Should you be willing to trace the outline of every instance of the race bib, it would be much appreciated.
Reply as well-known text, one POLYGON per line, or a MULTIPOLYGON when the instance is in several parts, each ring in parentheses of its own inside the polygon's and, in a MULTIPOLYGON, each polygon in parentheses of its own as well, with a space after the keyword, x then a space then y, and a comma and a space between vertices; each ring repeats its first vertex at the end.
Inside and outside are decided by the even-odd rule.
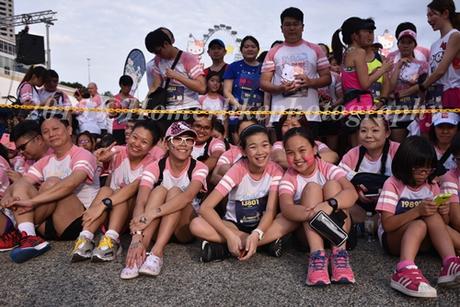
POLYGON ((401 214, 406 212, 416 207, 421 204, 423 200, 421 199, 415 199, 417 200, 401 198, 398 202, 396 207, 396 211, 395 214, 401 214))
POLYGON ((263 213, 266 209, 267 199, 268 201, 268 196, 259 198, 241 201, 235 201, 235 210, 237 222, 238 224, 248 228, 254 227, 258 225, 262 217, 263 213))

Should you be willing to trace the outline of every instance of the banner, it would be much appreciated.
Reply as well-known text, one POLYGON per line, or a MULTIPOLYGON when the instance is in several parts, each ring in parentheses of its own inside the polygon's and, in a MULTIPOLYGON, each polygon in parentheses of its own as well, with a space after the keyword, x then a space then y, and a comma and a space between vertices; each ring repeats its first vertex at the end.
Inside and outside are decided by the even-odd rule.
POLYGON ((142 51, 138 49, 133 49, 129 53, 125 62, 123 74, 128 75, 133 79, 133 85, 130 94, 134 96, 134 92, 135 93, 142 78, 145 73, 146 69, 146 64, 144 55, 142 51))

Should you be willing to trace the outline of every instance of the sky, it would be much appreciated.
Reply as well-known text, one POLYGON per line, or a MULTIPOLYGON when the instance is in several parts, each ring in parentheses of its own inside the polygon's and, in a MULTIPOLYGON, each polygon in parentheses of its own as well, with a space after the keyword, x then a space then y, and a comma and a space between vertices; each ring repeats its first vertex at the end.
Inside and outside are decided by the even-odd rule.
MULTIPOLYGON (((291 6, 300 8, 304 14, 304 39, 316 43, 323 42, 329 45, 333 32, 338 29, 346 18, 353 16, 365 18, 372 17, 376 23, 376 36, 382 34, 386 28, 392 35, 400 22, 411 21, 418 27, 418 44, 428 47, 439 38, 439 33, 433 32, 426 21, 426 5, 429 1, 412 0, 396 1, 354 0, 330 0, 326 1, 308 0, 295 1, 283 0, 235 0, 229 1, 191 0, 171 0, 167 1, 147 0, 126 1, 118 0, 42 0, 38 1, 24 0, 15 0, 15 15, 45 10, 57 11, 55 25, 50 28, 51 67, 59 73, 61 81, 88 83, 88 57, 90 61, 90 79, 98 84, 100 92, 110 91, 114 93, 118 92, 118 79, 122 74, 125 61, 129 51, 136 48, 142 49, 148 62, 153 56, 145 49, 144 40, 147 33, 161 26, 171 29, 175 36, 177 47, 186 50, 190 34, 199 39, 216 25, 222 24, 231 26, 238 33, 233 36, 224 31, 214 34, 226 39, 251 35, 259 39, 261 50, 267 50, 273 41, 282 39, 279 16, 284 9, 291 6)), ((45 24, 30 25, 29 34, 45 35, 45 24)), ((138 97, 145 96, 147 89, 145 75, 138 90, 138 97)), ((460 0, 454 0, 458 11, 460 11, 460 0)), ((204 52, 203 59, 207 64, 210 60, 204 52)), ((23 27, 17 27, 16 32, 20 31, 23 27)))

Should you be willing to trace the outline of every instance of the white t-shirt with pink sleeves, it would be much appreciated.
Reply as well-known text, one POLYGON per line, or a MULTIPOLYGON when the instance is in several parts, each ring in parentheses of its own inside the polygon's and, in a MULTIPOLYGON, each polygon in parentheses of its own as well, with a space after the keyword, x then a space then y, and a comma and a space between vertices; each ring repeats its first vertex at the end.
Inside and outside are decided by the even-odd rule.
POLYGON ((381 192, 375 210, 388 212, 396 215, 404 213, 417 206, 425 199, 433 199, 436 195, 440 193, 440 188, 436 183, 430 184, 426 183, 415 189, 405 185, 405 184, 396 178, 392 176, 386 180, 381 192))
MULTIPOLYGON (((175 79, 171 79, 168 88, 168 101, 167 110, 175 110, 195 108, 200 108, 199 96, 197 92, 193 91, 175 79)), ((195 80, 199 77, 204 75, 203 69, 196 56, 187 52, 183 52, 174 70, 190 79, 195 80)), ((166 80, 166 70, 172 66, 174 59, 166 60, 156 56, 154 59, 153 71, 155 77, 161 77, 163 81, 166 80)))
MULTIPOLYGON (((191 158, 186 166, 179 175, 174 175, 171 170, 170 159, 167 157, 163 174, 161 185, 168 190, 174 187, 177 187, 183 191, 185 191, 191 182, 188 176, 188 172, 191 162, 191 158)), ((140 185, 148 188, 153 189, 156 183, 158 182, 160 173, 159 161, 155 161, 147 166, 142 173, 140 185)), ((207 186, 206 179, 208 175, 208 169, 206 165, 200 161, 196 161, 196 165, 192 172, 191 180, 200 182, 203 187, 202 191, 207 192, 207 186)), ((195 199, 192 203, 195 210, 198 210, 199 206, 199 200, 195 199)))
POLYGON ((269 161, 261 178, 256 181, 250 174, 247 159, 242 159, 233 165, 215 188, 222 196, 228 196, 225 218, 226 219, 247 227, 255 227, 259 222, 265 210, 269 192, 277 192, 280 180, 283 174, 282 168, 272 161, 269 161))
POLYGON ((338 180, 341 178, 346 177, 345 171, 339 167, 318 158, 315 159, 316 165, 315 170, 311 175, 307 177, 300 174, 290 167, 285 173, 280 183, 279 191, 279 195, 287 194, 293 197, 295 203, 300 203, 302 193, 305 187, 308 183, 313 182, 318 184, 323 187, 327 181, 334 180, 338 180))
MULTIPOLYGON (((208 147, 208 150, 207 155, 210 156, 214 153, 217 152, 222 152, 226 151, 225 144, 222 140, 216 138, 212 138, 208 147)), ((195 144, 191 154, 194 159, 198 159, 200 157, 205 155, 206 142, 200 145, 195 144)))
MULTIPOLYGON (((262 73, 267 72, 274 72, 273 85, 279 85, 284 81, 293 81, 296 74, 305 74, 308 78, 315 79, 319 78, 318 70, 328 69, 330 65, 326 56, 322 50, 318 45, 302 40, 299 43, 292 45, 285 43, 276 46, 269 50, 262 67, 262 73)), ((272 111, 278 111, 288 109, 311 110, 319 111, 319 99, 317 89, 309 88, 298 91, 292 95, 286 97, 281 94, 276 94, 272 95, 272 111)), ((321 121, 320 115, 306 115, 308 121, 321 121)), ((272 115, 270 122, 279 121, 279 115, 272 115)))
POLYGON ((7 175, 7 171, 11 170, 11 168, 9 164, 4 158, 0 156, 0 199, 2 198, 5 192, 9 185, 9 179, 7 175))
POLYGON ((231 146, 231 148, 223 153, 219 158, 219 159, 216 165, 218 166, 221 165, 232 165, 238 161, 243 155, 240 147, 238 146, 231 146))
POLYGON ((110 167, 111 171, 111 177, 110 188, 115 191, 120 189, 131 183, 137 179, 141 176, 145 167, 151 163, 155 161, 151 154, 149 152, 134 170, 132 168, 128 157, 127 146, 116 146, 122 148, 117 148, 117 152, 112 159, 110 167))
MULTIPOLYGON (((366 153, 363 159, 357 172, 355 171, 359 158, 359 150, 360 146, 356 146, 347 152, 343 157, 340 163, 339 162, 339 167, 343 168, 347 174, 347 179, 350 180, 358 173, 367 173, 380 174, 381 161, 382 155, 377 159, 373 161, 366 153)), ((391 176, 392 174, 391 165, 398 148, 400 144, 396 142, 390 141, 390 145, 385 166, 385 176, 391 176)))
POLYGON ((73 145, 69 152, 59 160, 54 154, 48 155, 44 157, 31 166, 25 176, 29 178, 35 183, 41 183, 52 177, 56 177, 63 179, 69 176, 76 171, 82 171, 87 175, 86 180, 77 187, 73 192, 87 209, 89 207, 98 192, 100 187, 99 183, 99 179, 96 175, 97 164, 95 156, 85 149, 77 146, 73 145))
POLYGON ((460 202, 459 198, 460 176, 460 169, 456 168, 449 171, 441 177, 439 181, 440 183, 440 188, 442 193, 448 193, 452 194, 451 199, 450 197, 450 202, 454 203, 458 203, 460 202))

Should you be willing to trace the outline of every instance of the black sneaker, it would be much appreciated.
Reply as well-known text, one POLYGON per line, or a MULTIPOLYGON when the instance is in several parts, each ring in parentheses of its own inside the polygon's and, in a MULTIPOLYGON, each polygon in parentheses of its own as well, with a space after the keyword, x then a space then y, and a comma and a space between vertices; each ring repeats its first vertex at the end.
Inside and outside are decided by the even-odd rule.
POLYGON ((228 249, 226 244, 222 244, 209 242, 205 240, 202 241, 201 250, 201 255, 200 260, 201 262, 222 261, 230 256, 228 249))
POLYGON ((265 252, 269 255, 273 257, 281 257, 283 249, 283 246, 286 242, 286 238, 284 237, 280 238, 279 238, 272 242, 267 245, 265 249, 265 252))

